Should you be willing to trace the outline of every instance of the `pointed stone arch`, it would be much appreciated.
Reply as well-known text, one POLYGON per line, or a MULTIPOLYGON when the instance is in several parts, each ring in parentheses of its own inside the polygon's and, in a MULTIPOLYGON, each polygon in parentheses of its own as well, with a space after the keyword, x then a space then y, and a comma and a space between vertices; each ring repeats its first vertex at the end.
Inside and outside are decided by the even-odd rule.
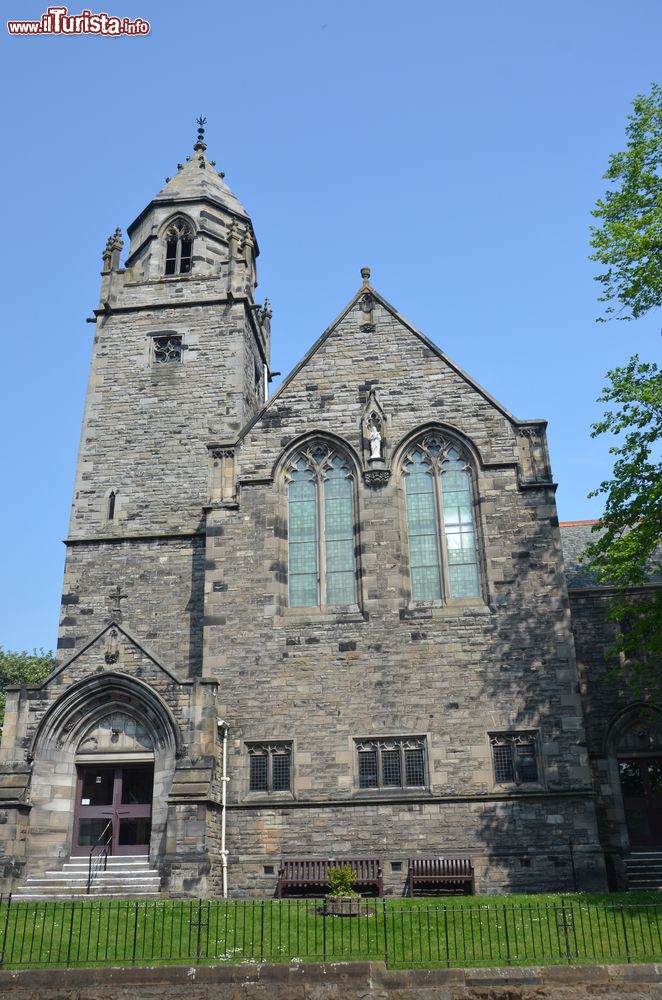
POLYGON ((620 754, 647 755, 652 753, 662 755, 662 710, 638 701, 628 706, 613 717, 608 727, 605 739, 605 752, 616 756, 620 754))
POLYGON ((185 750, 177 723, 170 710, 157 691, 141 680, 116 671, 103 671, 87 677, 66 689, 44 716, 36 732, 29 752, 33 762, 30 802, 31 806, 30 829, 31 848, 39 856, 51 853, 62 858, 71 854, 75 834, 74 809, 78 776, 81 768, 94 761, 106 766, 121 767, 153 764, 153 794, 151 818, 150 857, 154 860, 165 852, 168 798, 178 758, 185 750))
POLYGON ((122 712, 145 723, 156 748, 179 756, 183 746, 177 725, 168 707, 154 689, 142 681, 118 672, 110 671, 86 678, 65 691, 44 716, 34 737, 31 752, 35 759, 52 750, 76 753, 79 742, 94 724, 115 711, 122 712))
POLYGON ((606 732, 604 745, 606 774, 611 788, 613 805, 607 809, 607 818, 613 825, 613 839, 618 839, 624 850, 658 849, 662 842, 662 709, 638 702, 627 706, 612 717, 606 732))

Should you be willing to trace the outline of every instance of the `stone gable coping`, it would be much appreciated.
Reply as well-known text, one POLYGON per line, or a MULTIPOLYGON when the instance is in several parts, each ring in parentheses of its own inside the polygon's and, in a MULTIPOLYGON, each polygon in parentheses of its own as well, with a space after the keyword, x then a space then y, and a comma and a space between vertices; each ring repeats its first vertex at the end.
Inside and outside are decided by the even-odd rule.
POLYGON ((40 690, 49 686, 51 682, 74 663, 79 657, 93 646, 112 628, 117 628, 137 649, 151 660, 155 666, 161 670, 173 681, 181 686, 193 686, 193 680, 180 678, 177 674, 168 667, 124 626, 117 619, 113 618, 98 632, 85 643, 70 658, 66 660, 56 669, 52 671, 42 683, 31 688, 31 690, 40 690))

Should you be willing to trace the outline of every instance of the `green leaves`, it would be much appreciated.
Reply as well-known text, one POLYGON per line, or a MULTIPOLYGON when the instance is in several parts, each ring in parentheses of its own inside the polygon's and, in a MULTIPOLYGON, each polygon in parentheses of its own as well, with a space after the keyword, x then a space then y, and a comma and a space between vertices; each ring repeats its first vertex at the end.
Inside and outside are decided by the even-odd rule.
POLYGON ((614 316, 622 321, 638 318, 651 308, 662 304, 662 88, 654 82, 649 95, 640 95, 633 101, 633 114, 629 116, 626 131, 628 142, 626 150, 612 155, 604 177, 617 186, 599 199, 592 215, 601 222, 601 227, 591 227, 591 245, 595 252, 590 258, 607 268, 595 278, 602 283, 604 294, 598 300, 608 304, 601 322, 614 316))
POLYGON ((628 661, 633 685, 642 697, 662 695, 662 588, 650 584, 656 578, 662 583, 662 371, 654 363, 643 363, 635 354, 625 366, 608 372, 609 383, 599 398, 601 402, 616 404, 592 429, 592 436, 610 433, 620 440, 609 449, 615 458, 612 478, 601 483, 591 496, 605 495, 605 511, 598 528, 599 538, 586 549, 591 569, 597 573, 599 581, 620 591, 611 603, 609 617, 621 625, 615 651, 628 661))
POLYGON ((45 678, 55 665, 55 660, 52 654, 43 650, 34 650, 31 654, 26 651, 19 652, 5 651, 0 646, 0 731, 3 723, 6 697, 4 692, 8 686, 20 684, 37 685, 45 678))

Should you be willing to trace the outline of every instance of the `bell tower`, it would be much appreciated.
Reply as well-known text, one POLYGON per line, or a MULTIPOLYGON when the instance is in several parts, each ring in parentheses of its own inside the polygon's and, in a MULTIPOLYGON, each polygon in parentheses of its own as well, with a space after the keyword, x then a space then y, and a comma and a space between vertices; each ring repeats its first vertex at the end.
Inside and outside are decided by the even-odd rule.
MULTIPOLYGON (((70 522, 59 649, 62 657, 72 654, 88 636, 112 617, 111 591, 119 584, 127 594, 121 613, 136 635, 144 635, 184 673, 200 671, 205 514, 215 476, 211 443, 231 444, 263 404, 269 372, 270 308, 255 303, 257 242, 249 215, 206 154, 205 119, 199 117, 197 137, 191 154, 127 229, 128 252, 122 265, 124 242, 119 228, 108 240, 103 255, 100 302, 95 312, 95 335, 70 522)), ((226 475, 225 494, 233 488, 226 475)))

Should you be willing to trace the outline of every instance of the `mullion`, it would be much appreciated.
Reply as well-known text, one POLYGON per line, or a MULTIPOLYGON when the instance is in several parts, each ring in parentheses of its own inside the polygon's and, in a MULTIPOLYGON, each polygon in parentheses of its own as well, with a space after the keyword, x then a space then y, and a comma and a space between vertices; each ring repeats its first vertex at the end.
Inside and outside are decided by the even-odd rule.
POLYGON ((321 608, 326 607, 326 556, 325 521, 324 498, 324 478, 322 474, 318 472, 316 476, 317 525, 318 567, 318 603, 321 608))
POLYGON ((434 472, 435 504, 436 509, 437 529, 439 541, 441 557, 441 587, 442 591, 441 596, 442 601, 446 604, 450 591, 450 581, 448 551, 443 519, 444 515, 443 506, 443 493, 441 485, 441 468, 433 466, 434 472))

